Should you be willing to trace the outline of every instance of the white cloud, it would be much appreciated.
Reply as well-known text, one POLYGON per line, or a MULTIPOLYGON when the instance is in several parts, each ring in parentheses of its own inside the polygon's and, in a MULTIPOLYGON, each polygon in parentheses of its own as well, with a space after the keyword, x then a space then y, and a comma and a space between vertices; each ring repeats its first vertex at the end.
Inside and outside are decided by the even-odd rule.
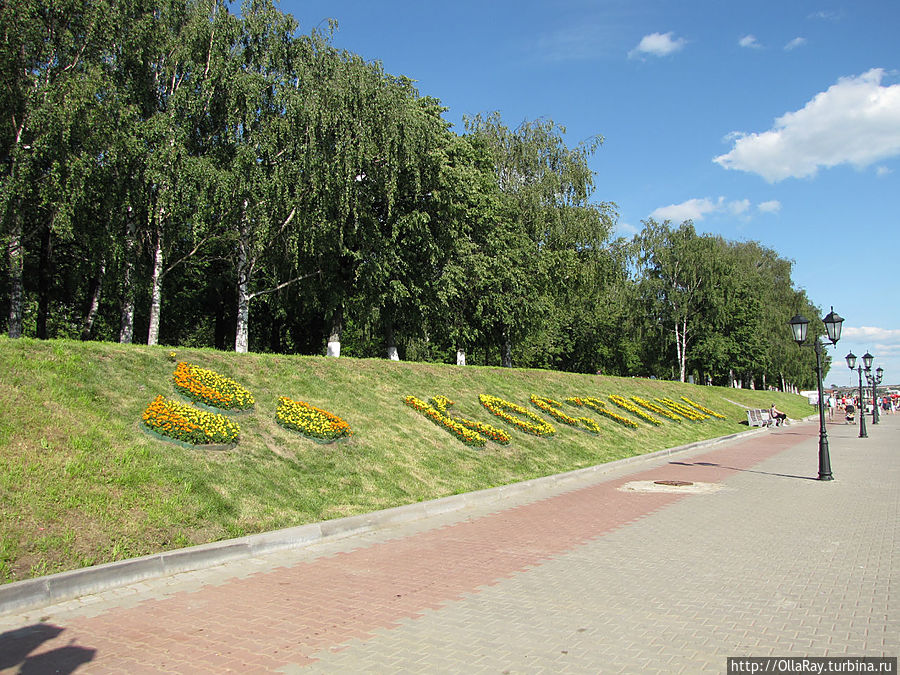
POLYGON ((721 196, 717 202, 713 202, 709 198, 697 199, 691 199, 679 204, 674 204, 658 208, 651 213, 649 217, 659 220, 668 220, 679 223, 686 220, 693 220, 697 221, 702 220, 706 214, 719 210, 724 200, 721 196))
POLYGON ((796 37, 787 43, 784 48, 785 51, 790 51, 806 44, 807 40, 802 37, 796 37))
POLYGON ((883 159, 900 155, 900 85, 881 86, 885 73, 884 69, 876 68, 856 77, 841 78, 825 91, 818 94, 800 110, 787 113, 776 119, 772 129, 759 133, 736 132, 729 137, 735 140, 731 151, 712 160, 726 169, 735 169, 758 174, 771 183, 791 177, 801 178, 814 176, 820 168, 848 164, 861 169, 883 159))
POLYGON ((661 56, 665 56, 680 50, 688 43, 684 38, 673 38, 674 32, 669 32, 664 34, 656 33, 645 35, 637 46, 628 53, 629 58, 633 58, 640 57, 644 55, 661 56))
POLYGON ((736 216, 745 214, 750 210, 751 204, 748 199, 728 201, 721 195, 715 200, 708 198, 694 198, 678 204, 673 204, 657 208, 650 214, 651 218, 658 220, 667 220, 680 223, 686 220, 701 221, 707 215, 720 212, 726 212, 736 216))
POLYGON ((841 19, 842 15, 841 13, 829 10, 824 10, 811 13, 808 17, 809 19, 831 21, 837 21, 841 19))
POLYGON ((749 34, 741 38, 740 38, 738 42, 739 46, 746 48, 761 48, 762 46, 752 34, 749 34))
POLYGON ((876 174, 878 177, 882 177, 892 173, 891 169, 885 166, 878 166, 876 169, 876 174))
POLYGON ((760 212, 767 213, 778 213, 781 209, 781 205, 780 201, 776 200, 772 200, 760 203, 757 207, 760 212))
POLYGON ((622 222, 618 222, 614 229, 615 233, 619 236, 630 236, 635 234, 639 231, 637 227, 628 223, 622 222))
POLYGON ((865 341, 878 341, 884 343, 882 346, 891 345, 900 345, 900 329, 886 329, 877 327, 863 326, 859 327, 845 326, 842 330, 842 338, 850 338, 865 341))
POLYGON ((742 214, 746 212, 750 209, 750 202, 747 198, 742 200, 739 200, 730 202, 727 206, 728 210, 734 215, 738 215, 742 214))

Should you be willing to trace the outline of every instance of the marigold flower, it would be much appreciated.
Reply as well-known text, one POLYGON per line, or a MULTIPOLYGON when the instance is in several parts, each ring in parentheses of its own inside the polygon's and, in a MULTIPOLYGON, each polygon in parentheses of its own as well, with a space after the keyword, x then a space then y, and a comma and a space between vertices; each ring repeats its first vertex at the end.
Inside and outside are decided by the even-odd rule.
POLYGON ((199 409, 191 404, 182 403, 159 395, 148 406, 142 415, 142 422, 147 428, 156 433, 176 440, 195 445, 224 444, 237 443, 240 431, 239 425, 223 415, 199 409))
POLYGON ((481 394, 479 398, 480 403, 492 413, 512 425, 527 433, 542 437, 553 436, 557 430, 549 423, 530 411, 523 407, 497 397, 481 394))
POLYGON ((316 439, 332 441, 351 436, 353 432, 348 423, 336 415, 302 401, 295 401, 285 397, 279 397, 276 413, 276 421, 283 426, 316 439))
POLYGON ((216 372, 183 362, 178 362, 173 375, 173 379, 176 390, 189 399, 216 408, 226 410, 246 410, 252 408, 255 403, 254 397, 248 390, 233 380, 220 375, 216 372))

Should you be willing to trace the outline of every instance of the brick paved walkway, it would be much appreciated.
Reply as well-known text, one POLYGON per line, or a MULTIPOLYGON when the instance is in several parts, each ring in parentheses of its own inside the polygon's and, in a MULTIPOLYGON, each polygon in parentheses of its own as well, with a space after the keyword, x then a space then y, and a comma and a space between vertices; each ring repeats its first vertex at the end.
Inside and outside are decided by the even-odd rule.
POLYGON ((900 526, 900 415, 869 429, 870 439, 857 439, 855 427, 836 425, 829 428, 835 482, 817 482, 817 424, 802 424, 768 432, 707 451, 626 467, 596 483, 499 510, 453 515, 305 550, 288 552, 112 592, 17 617, 0 617, 0 672, 170 673, 345 672, 723 672, 727 655, 897 655, 900 650, 900 603, 890 597, 900 526), (716 483, 720 491, 695 495, 621 491, 622 483, 663 478, 716 483))

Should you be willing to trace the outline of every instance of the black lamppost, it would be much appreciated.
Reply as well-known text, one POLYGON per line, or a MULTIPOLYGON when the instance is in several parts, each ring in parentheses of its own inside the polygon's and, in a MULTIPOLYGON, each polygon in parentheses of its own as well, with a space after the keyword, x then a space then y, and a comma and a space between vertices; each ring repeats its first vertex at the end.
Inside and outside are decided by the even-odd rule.
POLYGON ((883 368, 879 367, 874 374, 870 374, 867 369, 866 375, 868 383, 872 386, 873 408, 873 425, 878 424, 880 418, 877 397, 877 385, 881 383, 883 375, 883 368))
MULTIPOLYGON (((862 365, 856 366, 857 357, 851 352, 845 357, 849 368, 852 372, 855 366, 859 377, 859 396, 860 404, 862 407, 863 395, 862 375, 863 369, 862 365)), ((861 408, 859 413, 860 425, 859 438, 867 438, 865 422, 864 408, 861 408)), ((871 367, 872 355, 868 353, 863 358, 864 363, 868 358, 868 363, 867 370, 871 367)))
MULTIPOLYGON (((816 356, 816 369, 818 393, 818 405, 820 426, 819 439, 819 471, 818 480, 827 481, 833 480, 830 464, 830 458, 825 421, 822 366, 822 347, 820 341, 817 337, 814 341, 814 349, 816 356)), ((830 313, 822 319, 829 339, 833 346, 840 338, 842 323, 844 319, 835 313, 832 306, 830 313)), ((788 322, 791 327, 794 339, 798 346, 802 345, 806 338, 809 321, 801 315, 796 315, 788 322)))

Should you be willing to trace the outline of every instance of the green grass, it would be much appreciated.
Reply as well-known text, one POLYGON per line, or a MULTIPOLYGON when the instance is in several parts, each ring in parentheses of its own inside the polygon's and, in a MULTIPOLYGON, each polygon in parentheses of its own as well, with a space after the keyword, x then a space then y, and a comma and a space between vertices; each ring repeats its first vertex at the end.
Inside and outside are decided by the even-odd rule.
MULTIPOLYGON (((158 440, 142 430, 141 413, 158 393, 177 399, 172 383, 173 363, 166 347, 0 338, 0 580, 6 582, 191 545, 416 502, 584 467, 746 429, 746 416, 739 404, 766 408, 773 402, 795 419, 813 412, 806 399, 789 394, 695 386, 681 383, 540 371, 349 359, 229 353, 198 349, 177 349, 177 358, 213 370, 246 386, 256 397, 255 411, 230 415, 241 424, 241 441, 234 449, 216 451, 183 447, 158 440), (640 426, 632 431, 585 408, 564 407, 566 413, 593 417, 604 431, 598 436, 556 422, 557 435, 545 440, 508 427, 477 402, 483 392, 529 407, 530 393, 561 400, 568 396, 627 396, 689 398, 727 416, 727 420, 669 422, 657 428, 635 418, 640 426), (442 393, 455 402, 452 412, 505 429, 513 438, 508 447, 492 443, 481 449, 470 448, 402 402, 409 393, 423 399, 442 393), (278 397, 282 395, 320 407, 344 418, 354 430, 352 438, 331 444, 319 444, 281 426, 274 421, 278 397)), ((608 403, 613 411, 633 417, 608 403)))

